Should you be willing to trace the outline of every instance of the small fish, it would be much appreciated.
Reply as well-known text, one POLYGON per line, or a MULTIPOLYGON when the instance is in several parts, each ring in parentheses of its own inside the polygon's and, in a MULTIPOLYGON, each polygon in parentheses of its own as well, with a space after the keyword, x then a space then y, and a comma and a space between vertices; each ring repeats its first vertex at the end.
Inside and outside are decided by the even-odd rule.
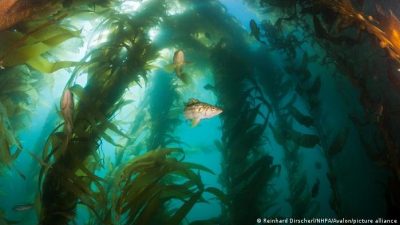
POLYGON ((252 18, 250 21, 250 23, 251 35, 255 37, 256 40, 263 44, 267 44, 264 41, 260 40, 260 30, 256 23, 252 18))
POLYGON ((65 123, 64 128, 64 132, 67 136, 71 134, 72 133, 73 125, 73 120, 74 106, 73 95, 71 91, 67 88, 64 92, 60 103, 61 113, 63 117, 65 123))
POLYGON ((72 136, 73 126, 74 103, 73 99, 73 95, 71 91, 70 91, 68 87, 64 92, 60 103, 61 113, 64 120, 64 133, 65 137, 61 148, 62 152, 65 152, 68 146, 68 144, 72 136))
POLYGON ((185 56, 183 51, 182 50, 178 50, 174 53, 173 60, 173 64, 175 71, 176 75, 180 78, 183 72, 183 67, 185 64, 185 56))
POLYGON ((194 99, 190 99, 188 103, 185 106, 184 110, 184 114, 186 118, 192 120, 192 127, 194 127, 199 123, 201 119, 210 118, 211 118, 223 112, 223 110, 215 106, 205 103, 198 101, 200 100, 194 99))
POLYGON ((203 88, 206 90, 211 90, 211 91, 215 89, 215 87, 210 84, 206 84, 203 88))
POLYGON ((29 204, 25 204, 15 205, 12 209, 15 211, 19 212, 26 211, 32 209, 34 205, 30 203, 29 204))
POLYGON ((317 178, 313 186, 312 185, 311 193, 311 197, 314 198, 318 195, 319 191, 320 184, 320 180, 317 178))

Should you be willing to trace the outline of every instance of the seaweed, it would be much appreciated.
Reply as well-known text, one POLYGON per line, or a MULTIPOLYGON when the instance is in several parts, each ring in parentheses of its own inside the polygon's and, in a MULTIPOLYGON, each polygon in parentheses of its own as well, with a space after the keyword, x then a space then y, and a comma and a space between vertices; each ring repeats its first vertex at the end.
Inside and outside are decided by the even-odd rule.
POLYGON ((149 90, 149 94, 146 95, 147 101, 149 106, 148 110, 150 117, 149 125, 151 129, 148 140, 148 149, 154 149, 158 147, 167 147, 167 145, 180 144, 179 139, 171 134, 172 130, 181 122, 177 119, 177 115, 174 114, 173 109, 178 107, 176 103, 180 103, 180 97, 177 91, 177 85, 172 82, 173 81, 171 77, 163 76, 163 74, 156 74, 161 76, 155 76, 152 81, 152 85, 149 90))
POLYGON ((308 127, 312 126, 314 122, 313 118, 311 116, 305 115, 296 108, 290 105, 289 110, 291 114, 296 120, 296 121, 305 126, 308 127))
MULTIPOLYGON (((103 125, 104 121, 110 119, 118 108, 115 107, 127 87, 134 82, 138 83, 140 77, 145 77, 148 71, 144 67, 157 56, 150 43, 147 32, 152 26, 156 25, 162 15, 165 4, 153 1, 147 3, 143 10, 132 17, 120 14, 111 9, 104 13, 108 17, 99 25, 101 29, 109 29, 112 34, 109 40, 91 52, 85 59, 91 58, 85 65, 78 66, 70 80, 72 82, 76 76, 83 72, 88 72, 89 76, 87 85, 83 88, 84 96, 78 103, 74 117, 74 128, 71 140, 67 144, 65 152, 59 155, 46 172, 41 187, 41 195, 42 209, 40 217, 40 224, 68 224, 71 215, 73 215, 78 202, 82 200, 85 193, 73 186, 87 187, 91 180, 87 182, 77 177, 76 172, 83 167, 86 158, 98 148, 100 139, 108 127, 103 125)), ((93 202, 87 198, 84 203, 89 207, 93 207, 93 202)), ((51 152, 57 151, 57 145, 53 145, 51 152)), ((55 133, 50 136, 55 137, 55 133)))
POLYGON ((111 220, 119 223, 118 219, 128 224, 152 224, 159 219, 160 215, 167 216, 161 220, 163 224, 179 224, 195 204, 202 199, 201 197, 204 192, 208 192, 213 194, 222 200, 226 201, 223 193, 218 189, 209 187, 205 188, 199 176, 192 170, 198 170, 210 173, 210 170, 198 164, 182 162, 170 156, 177 153, 183 154, 183 151, 179 149, 156 149, 146 153, 127 162, 118 172, 114 179, 115 187, 121 189, 110 194, 117 195, 110 198, 116 201, 112 210, 116 211, 110 214, 116 218, 111 220), (172 211, 160 212, 160 210, 166 210, 165 206, 174 199, 182 201, 182 205, 172 211), (179 183, 173 181, 172 177, 180 177, 179 183))
POLYGON ((349 130, 348 126, 347 128, 343 128, 343 130, 336 135, 333 140, 328 150, 327 149, 327 153, 329 157, 333 157, 337 154, 343 149, 347 139, 349 131, 349 130))
MULTIPOLYGON (((1 135, 0 140, 0 144, 1 148, 0 153, 0 167, 4 166, 13 167, 13 162, 19 155, 22 151, 22 145, 18 137, 18 132, 29 124, 31 112, 30 109, 36 106, 36 104, 39 99, 38 92, 43 80, 41 77, 34 73, 24 66, 17 66, 19 67, 10 68, 0 71, 0 131, 1 135)), ((22 174, 17 170, 18 173, 22 174)))
POLYGON ((0 50, 0 61, 2 62, 2 66, 6 68, 22 64, 26 64, 34 69, 43 73, 51 73, 60 69, 73 66, 77 64, 77 62, 63 61, 50 62, 48 58, 43 55, 50 53, 52 49, 57 47, 64 42, 70 39, 79 37, 80 33, 64 26, 59 24, 59 21, 63 19, 66 15, 55 15, 53 19, 41 21, 34 21, 25 23, 20 29, 12 31, 2 31, 0 41, 4 44, 0 50))
POLYGON ((240 43, 230 41, 226 41, 214 47, 211 54, 215 83, 215 93, 225 112, 221 115, 222 123, 222 136, 221 140, 215 142, 223 157, 223 170, 220 176, 222 183, 227 188, 227 193, 231 200, 231 204, 225 209, 224 207, 222 224, 253 224, 258 216, 268 214, 273 206, 277 196, 272 196, 267 187, 271 184, 273 179, 277 174, 278 166, 273 164, 273 158, 263 151, 263 136, 269 122, 269 116, 264 115, 262 108, 269 109, 270 105, 259 87, 251 75, 249 65, 231 51, 244 52, 241 54, 249 54, 242 48, 240 43))
MULTIPOLYGON (((105 191, 103 198, 96 198, 96 204, 89 207, 91 209, 94 216, 89 224, 176 224, 180 224, 195 204, 199 202, 209 202, 201 196, 207 192, 212 194, 224 204, 229 204, 226 195, 219 189, 212 187, 205 187, 202 182, 199 172, 214 173, 202 165, 182 161, 183 157, 177 158, 184 153, 182 149, 155 149, 131 159, 125 163, 109 171, 111 174, 107 177, 108 183, 102 183, 105 191), (183 203, 178 207, 177 202, 183 203)), ((88 198, 94 195, 86 193, 88 198)))

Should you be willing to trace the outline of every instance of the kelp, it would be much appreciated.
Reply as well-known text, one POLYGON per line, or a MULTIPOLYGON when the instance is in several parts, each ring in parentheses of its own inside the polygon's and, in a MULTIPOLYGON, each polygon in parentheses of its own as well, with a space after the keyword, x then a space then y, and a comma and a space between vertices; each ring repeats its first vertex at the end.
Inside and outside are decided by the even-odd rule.
MULTIPOLYGON (((314 41, 325 51, 328 57, 334 59, 334 65, 339 72, 349 78, 356 90, 360 91, 360 101, 363 106, 366 113, 376 110, 377 107, 385 109, 387 118, 391 116, 389 112, 393 105, 392 100, 397 98, 392 89, 397 89, 396 84, 396 80, 391 76, 398 66, 397 39, 396 34, 398 30, 398 20, 393 12, 389 11, 385 12, 383 8, 379 6, 376 8, 377 12, 370 13, 357 10, 352 1, 343 0, 333 1, 319 0, 321 1, 301 1, 301 11, 312 17, 312 21, 307 18, 298 18, 297 23, 301 22, 305 32, 311 37, 315 37, 314 41), (379 47, 385 48, 388 53, 388 57, 378 53, 379 47), (368 37, 372 37, 377 41, 375 47, 368 42, 368 37), (384 78, 374 76, 374 74, 383 74, 388 75, 388 81, 384 78), (348 49, 343 49, 343 44, 351 45, 352 47, 348 49), (352 66, 361 64, 358 62, 363 62, 362 67, 352 66), (364 38, 363 33, 367 33, 371 34, 364 38), (385 67, 389 67, 388 71, 381 70, 385 67), (364 53, 356 55, 354 53, 361 51, 364 53), (356 33, 357 37, 351 36, 348 35, 356 33), (369 66, 370 65, 380 65, 379 67, 369 66), (315 29, 307 29, 313 27, 315 29)), ((333 144, 323 143, 324 148, 324 152, 328 160, 328 169, 330 170, 328 178, 333 192, 331 202, 331 206, 338 215, 342 213, 340 205, 341 205, 337 186, 338 180, 332 171, 333 165, 333 157, 343 149, 345 144, 348 133, 347 127, 333 135, 333 144)), ((375 129, 382 130, 386 135, 390 129, 392 134, 385 137, 393 137, 387 139, 383 138, 388 150, 393 143, 398 138, 397 131, 391 124, 398 123, 396 118, 392 117, 384 123, 379 123, 378 127, 372 121, 367 123, 375 126, 375 129)), ((390 152, 398 152, 398 149, 394 148, 390 152)), ((315 83, 315 87, 319 89, 320 84, 315 83)), ((399 166, 393 166, 393 172, 399 166)), ((378 120, 381 119, 382 112, 381 111, 378 120)), ((363 10, 369 10, 366 6, 363 10)))
POLYGON ((318 104, 318 98, 320 82, 317 77, 316 82, 312 82, 313 76, 307 67, 310 59, 307 54, 304 54, 299 63, 295 62, 297 45, 292 46, 284 44, 292 39, 291 34, 284 33, 283 27, 277 27, 284 21, 290 24, 294 18, 288 18, 280 17, 284 18, 274 25, 268 22, 264 22, 264 27, 267 37, 272 45, 272 49, 281 50, 285 53, 284 72, 276 69, 271 73, 270 67, 258 66, 260 73, 258 77, 260 85, 270 101, 275 119, 275 123, 268 125, 274 141, 282 147, 284 155, 284 161, 283 166, 287 169, 288 175, 288 183, 289 193, 288 202, 291 208, 293 217, 311 217, 319 214, 319 203, 313 200, 310 192, 307 187, 307 178, 301 168, 303 159, 300 156, 301 148, 314 149, 320 144, 324 137, 315 131, 315 127, 318 123, 317 116, 311 112, 309 104, 312 100, 315 109, 318 104), (307 132, 298 130, 294 122, 311 129, 307 132), (298 102, 306 102, 306 110, 300 111, 298 102), (295 50, 288 50, 293 47, 295 50))
POLYGON ((77 64, 76 62, 64 61, 59 61, 49 60, 49 55, 52 49, 54 49, 64 42, 73 38, 77 38, 80 34, 79 31, 75 31, 60 24, 60 21, 67 15, 54 15, 52 19, 34 21, 23 24, 20 29, 11 31, 2 31, 0 37, 0 41, 2 45, 0 48, 0 60, 3 67, 12 67, 17 65, 26 64, 34 69, 43 73, 51 73, 60 69, 73 66, 77 64))
POLYGON ((342 131, 338 132, 337 134, 332 141, 332 142, 327 151, 327 155, 330 157, 333 157, 341 151, 343 150, 345 144, 349 134, 349 128, 347 127, 348 128, 343 128, 342 131))
POLYGON ((147 149, 154 149, 158 147, 166 147, 169 145, 176 145, 181 143, 178 137, 174 137, 172 133, 174 129, 180 122, 176 114, 173 109, 178 108, 181 104, 180 97, 177 91, 177 85, 173 81, 172 77, 168 77, 163 74, 156 73, 156 77, 154 77, 152 81, 152 85, 149 90, 146 96, 146 100, 144 100, 148 102, 148 112, 150 116, 149 125, 151 129, 148 140, 148 145, 147 149))
POLYGON ((296 120, 298 122, 303 125, 307 127, 309 127, 313 125, 314 121, 312 117, 304 114, 297 109, 296 107, 290 106, 289 109, 291 114, 296 120))
POLYGON ((185 153, 180 149, 154 149, 142 155, 133 158, 122 165, 114 171, 114 176, 108 178, 112 180, 105 198, 106 202, 99 202, 95 207, 100 213, 95 213, 100 216, 91 224, 164 224, 179 225, 197 202, 209 202, 201 196, 206 192, 212 194, 224 204, 229 204, 229 201, 222 191, 213 187, 205 187, 198 172, 202 172, 213 173, 209 169, 198 164, 185 162, 182 161, 183 157, 178 156, 185 153), (176 206, 176 201, 181 202, 180 206, 176 206), (174 202, 174 207, 171 207, 171 202, 174 202))
MULTIPOLYGON (((39 85, 43 79, 36 71, 44 73, 51 73, 57 70, 74 65, 74 62, 59 61, 55 61, 50 54, 51 50, 56 48, 65 41, 79 36, 79 32, 70 30, 59 23, 66 15, 51 14, 48 18, 44 19, 38 18, 31 21, 19 24, 18 28, 13 30, 3 30, 16 23, 26 19, 31 16, 34 11, 38 15, 38 9, 43 16, 51 13, 46 10, 49 6, 53 7, 56 3, 43 3, 29 7, 29 3, 22 3, 22 1, 17 1, 7 13, 16 10, 13 15, 8 15, 8 18, 1 21, 0 41, 2 44, 0 47, 0 79, 1 129, 2 136, 1 141, 1 164, 6 164, 10 166, 12 161, 18 156, 22 149, 22 147, 16 136, 17 131, 27 125, 31 110, 40 100, 38 96, 39 89, 39 85), (24 10, 24 15, 18 14, 24 10), (12 154, 11 148, 15 148, 12 154), (14 21, 10 25, 9 21, 14 21), (24 64, 29 66, 28 69, 24 64)), ((5 16, 1 11, 0 17, 5 16)))
POLYGON ((316 146, 316 145, 320 143, 320 139, 318 135, 302 133, 295 130, 291 128, 288 128, 282 127, 282 124, 278 126, 281 128, 274 127, 271 125, 270 127, 274 136, 274 137, 278 144, 285 145, 287 141, 291 141, 299 147, 312 148, 316 146))
MULTIPOLYGON (((84 166, 84 160, 98 148, 100 139, 107 128, 102 121, 109 120, 118 108, 114 107, 119 101, 128 86, 134 82, 138 83, 141 77, 145 77, 148 72, 145 68, 148 62, 152 61, 157 56, 151 45, 147 35, 150 28, 156 25, 164 9, 164 4, 157 1, 151 1, 146 3, 142 10, 133 16, 122 15, 112 9, 102 13, 107 16, 101 24, 99 29, 108 29, 111 34, 109 39, 90 53, 85 59, 90 59, 84 64, 77 67, 68 85, 72 87, 75 77, 84 72, 88 72, 88 81, 83 90, 84 97, 78 102, 74 117, 73 133, 64 153, 60 155, 46 172, 41 188, 42 211, 40 217, 40 224, 68 224, 71 218, 63 215, 73 215, 76 205, 84 197, 84 193, 75 191, 73 187, 75 183, 70 183, 77 178, 76 172, 84 166)), ((91 207, 93 203, 85 200, 85 204, 91 207)))
POLYGON ((271 184, 273 179, 277 174, 278 166, 273 164, 273 158, 264 152, 262 143, 264 132, 269 122, 269 117, 262 112, 262 108, 270 109, 269 103, 259 87, 255 85, 247 62, 238 57, 236 53, 248 54, 239 43, 232 41, 226 41, 222 40, 219 44, 215 46, 211 53, 211 57, 215 82, 215 93, 224 112, 221 116, 222 122, 222 136, 221 141, 216 141, 217 148, 221 151, 224 165, 222 169, 221 180, 226 188, 228 196, 232 199, 231 205, 223 211, 224 218, 221 223, 226 224, 252 224, 259 215, 268 215, 277 196, 270 196, 271 192, 266 191, 271 184), (265 197, 268 201, 262 201, 265 197))
POLYGON ((0 166, 5 166, 3 165, 11 166, 12 161, 14 161, 22 151, 22 146, 17 136, 18 132, 19 131, 27 126, 30 121, 31 107, 35 107, 39 99, 39 88, 42 80, 40 76, 30 71, 24 66, 17 67, 3 70, 0 71, 0 141, 1 148, 0 155, 0 166))
POLYGON ((297 196, 294 198, 289 198, 288 201, 290 202, 292 210, 292 216, 298 218, 304 216, 309 217, 317 214, 319 210, 319 204, 316 202, 311 200, 312 196, 309 193, 307 187, 307 178, 305 174, 301 175, 300 174, 298 175, 302 177, 295 177, 295 179, 291 179, 289 180, 291 188, 292 196, 297 196))

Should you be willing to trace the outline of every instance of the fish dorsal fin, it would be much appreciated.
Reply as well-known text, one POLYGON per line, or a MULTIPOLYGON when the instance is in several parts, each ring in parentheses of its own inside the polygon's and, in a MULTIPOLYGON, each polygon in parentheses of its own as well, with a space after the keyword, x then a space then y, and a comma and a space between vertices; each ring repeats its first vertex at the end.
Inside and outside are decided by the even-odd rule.
POLYGON ((190 99, 189 100, 187 104, 188 105, 192 105, 200 102, 198 99, 192 98, 190 99))

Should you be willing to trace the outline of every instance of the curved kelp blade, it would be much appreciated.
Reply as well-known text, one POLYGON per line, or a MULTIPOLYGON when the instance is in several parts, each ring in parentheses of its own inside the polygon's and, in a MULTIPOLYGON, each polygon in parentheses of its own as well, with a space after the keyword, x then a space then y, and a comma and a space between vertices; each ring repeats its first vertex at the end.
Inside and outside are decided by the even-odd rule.
POLYGON ((320 143, 320 139, 319 136, 311 134, 306 134, 302 133, 292 130, 290 136, 292 141, 297 144, 303 147, 308 148, 312 148, 319 144, 320 143))
POLYGON ((198 192, 193 194, 191 198, 181 206, 177 212, 173 215, 170 221, 165 224, 169 225, 177 225, 181 224, 182 219, 183 220, 193 207, 200 198, 202 194, 202 191, 198 191, 198 192))
POLYGON ((204 191, 212 194, 219 200, 227 206, 230 204, 230 200, 226 194, 219 189, 214 187, 206 187, 204 191))
POLYGON ((303 125, 307 127, 309 127, 313 125, 314 121, 312 117, 304 114, 299 110, 295 107, 290 105, 289 110, 291 114, 296 120, 298 122, 303 125))
POLYGON ((336 155, 343 150, 344 147, 346 143, 349 133, 349 127, 345 127, 347 128, 343 128, 334 138, 328 149, 328 152, 327 152, 330 157, 332 157, 336 155))

